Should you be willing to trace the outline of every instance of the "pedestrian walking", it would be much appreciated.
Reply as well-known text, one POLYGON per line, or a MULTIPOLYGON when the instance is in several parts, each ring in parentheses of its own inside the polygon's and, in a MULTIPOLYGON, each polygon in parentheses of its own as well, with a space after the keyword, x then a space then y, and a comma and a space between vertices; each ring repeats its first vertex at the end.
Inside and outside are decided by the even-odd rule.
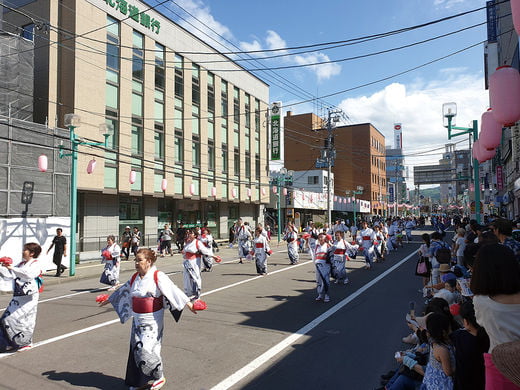
POLYGON ((107 245, 102 251, 102 263, 104 263, 104 268, 100 278, 100 283, 105 284, 110 286, 109 291, 115 290, 119 285, 120 261, 121 248, 115 241, 115 236, 110 234, 107 238, 107 245))
POLYGON ((163 387, 166 381, 163 370, 164 365, 160 354, 161 350, 164 327, 164 315, 165 307, 171 311, 174 318, 178 322, 182 310, 186 307, 196 315, 196 312, 190 300, 169 278, 165 273, 158 270, 155 265, 157 257, 151 249, 140 249, 135 259, 135 268, 137 272, 122 286, 100 305, 112 304, 122 324, 132 317, 132 325, 130 339, 130 350, 128 358, 125 380, 125 384, 132 389, 144 388, 157 390, 163 387))
POLYGON ((56 272, 55 276, 58 277, 62 274, 67 267, 62 264, 62 260, 63 256, 67 256, 66 252, 67 248, 66 244, 67 242, 66 237, 62 235, 62 229, 57 227, 56 231, 56 235, 53 239, 52 243, 46 253, 48 254, 54 246, 53 261, 56 266, 56 272))
POLYGON ((181 222, 179 227, 177 228, 176 233, 176 245, 179 251, 180 252, 181 252, 184 246, 184 244, 186 233, 186 228, 185 228, 183 223, 181 222))
POLYGON ((4 262, 0 263, 0 267, 4 267, 9 271, 1 273, 7 277, 11 277, 13 281, 13 296, 7 308, 0 319, 0 352, 15 351, 22 351, 31 347, 36 321, 39 296, 42 281, 41 277, 42 271, 40 264, 37 260, 42 250, 40 246, 36 243, 28 243, 24 245, 22 253, 22 261, 15 265, 11 263, 4 262))
POLYGON ((160 233, 159 239, 160 241, 160 247, 161 257, 164 257, 165 254, 169 254, 173 257, 173 252, 171 248, 171 243, 173 235, 173 231, 170 229, 168 224, 164 224, 164 228, 160 233))
POLYGON ((139 227, 134 227, 133 229, 131 241, 131 247, 133 255, 136 256, 139 249, 140 244, 141 240, 141 233, 138 228, 139 227))
POLYGON ((123 260, 128 260, 129 258, 130 251, 132 238, 132 234, 130 226, 126 226, 124 231, 121 236, 121 257, 125 259, 123 260))

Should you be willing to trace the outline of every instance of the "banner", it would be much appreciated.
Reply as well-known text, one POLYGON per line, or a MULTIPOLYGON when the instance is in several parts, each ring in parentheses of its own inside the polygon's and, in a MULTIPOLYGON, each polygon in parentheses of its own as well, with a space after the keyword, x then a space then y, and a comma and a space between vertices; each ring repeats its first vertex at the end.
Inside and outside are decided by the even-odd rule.
POLYGON ((280 140, 281 120, 282 102, 273 102, 271 106, 271 160, 281 160, 281 144, 280 140))

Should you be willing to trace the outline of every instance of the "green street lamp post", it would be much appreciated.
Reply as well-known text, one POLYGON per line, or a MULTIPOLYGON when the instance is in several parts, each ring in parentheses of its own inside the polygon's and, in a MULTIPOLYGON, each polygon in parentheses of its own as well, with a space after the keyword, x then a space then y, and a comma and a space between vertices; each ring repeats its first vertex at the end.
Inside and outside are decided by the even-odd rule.
POLYGON ((294 172, 291 170, 288 171, 286 168, 282 167, 279 171, 275 173, 272 179, 272 184, 277 186, 277 211, 278 213, 277 218, 278 230, 277 228, 278 242, 282 241, 281 240, 281 228, 282 230, 281 223, 281 190, 283 186, 287 183, 292 183, 292 180, 294 172))
MULTIPOLYGON (((472 120, 472 127, 455 127, 455 118, 457 114, 457 108, 456 103, 450 102, 452 103, 445 103, 442 107, 444 120, 444 125, 448 130, 448 139, 450 140, 454 137, 462 135, 472 134, 473 138, 473 146, 478 139, 478 120, 472 120), (457 130, 459 132, 452 133, 453 130, 457 130)), ((480 190, 479 167, 479 163, 477 159, 473 159, 474 192, 475 202, 475 213, 477 222, 480 224, 481 220, 480 215, 480 190)))
POLYGON ((357 219, 356 212, 357 206, 356 199, 356 195, 359 195, 363 193, 364 189, 364 187, 362 186, 357 186, 356 190, 348 190, 347 189, 346 194, 348 197, 351 193, 353 196, 353 210, 354 224, 357 224, 357 219))
POLYGON ((103 145, 106 149, 109 135, 107 124, 101 124, 99 127, 105 139, 104 142, 86 142, 79 139, 75 133, 75 128, 79 127, 81 123, 80 115, 72 114, 65 114, 64 119, 64 124, 69 128, 71 148, 71 153, 65 153, 63 148, 60 144, 59 153, 59 157, 71 156, 71 175, 70 198, 70 243, 69 247, 70 251, 70 261, 69 276, 75 276, 76 246, 77 205, 77 161, 78 145, 85 145, 98 146, 103 145))

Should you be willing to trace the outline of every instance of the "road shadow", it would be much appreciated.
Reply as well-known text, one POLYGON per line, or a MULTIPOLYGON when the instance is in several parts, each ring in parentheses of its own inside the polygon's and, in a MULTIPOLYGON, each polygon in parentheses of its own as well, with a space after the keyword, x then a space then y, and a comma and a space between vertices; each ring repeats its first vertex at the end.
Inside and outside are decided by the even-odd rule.
POLYGON ((95 372, 91 371, 87 372, 58 372, 54 370, 43 372, 42 375, 47 377, 47 379, 54 381, 61 381, 66 382, 74 386, 89 387, 99 389, 127 389, 123 379, 112 376, 106 375, 100 372, 95 372))

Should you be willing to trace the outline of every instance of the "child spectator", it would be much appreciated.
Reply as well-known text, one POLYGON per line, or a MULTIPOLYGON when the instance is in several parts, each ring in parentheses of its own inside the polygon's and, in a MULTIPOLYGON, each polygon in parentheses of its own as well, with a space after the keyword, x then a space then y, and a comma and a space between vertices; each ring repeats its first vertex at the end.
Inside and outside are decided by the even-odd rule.
POLYGON ((456 363, 455 382, 455 388, 458 390, 485 390, 485 372, 483 355, 489 348, 489 338, 484 328, 479 325, 476 320, 473 302, 469 301, 462 304, 460 310, 464 328, 457 330, 450 335, 450 337, 455 348, 456 363))

